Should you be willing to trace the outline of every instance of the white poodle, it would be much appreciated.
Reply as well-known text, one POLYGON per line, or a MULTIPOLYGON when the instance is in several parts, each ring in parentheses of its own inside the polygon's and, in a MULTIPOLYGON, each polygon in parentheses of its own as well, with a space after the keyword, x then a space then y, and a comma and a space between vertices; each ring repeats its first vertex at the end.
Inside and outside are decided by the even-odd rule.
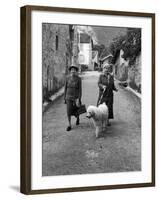
POLYGON ((108 123, 108 108, 106 104, 104 102, 102 105, 101 103, 98 107, 90 105, 87 109, 87 113, 86 117, 88 118, 92 118, 93 119, 93 123, 96 129, 95 132, 97 138, 101 132, 106 129, 106 127, 108 123))

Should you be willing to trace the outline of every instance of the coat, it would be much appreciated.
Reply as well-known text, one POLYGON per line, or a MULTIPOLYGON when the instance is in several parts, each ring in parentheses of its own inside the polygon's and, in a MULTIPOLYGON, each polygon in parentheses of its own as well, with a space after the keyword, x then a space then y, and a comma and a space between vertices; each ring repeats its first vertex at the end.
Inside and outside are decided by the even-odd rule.
POLYGON ((81 99, 82 93, 82 89, 81 78, 78 76, 68 76, 67 78, 66 76, 65 86, 64 95, 64 99, 67 100, 73 100, 73 101, 77 99, 81 99))
POLYGON ((113 118, 113 90, 116 91, 117 89, 115 88, 114 81, 114 77, 110 74, 104 75, 106 74, 101 74, 99 77, 98 83, 99 91, 99 95, 97 104, 99 104, 105 102, 108 107, 109 113, 109 118, 113 118), (105 91, 103 90, 103 86, 107 86, 106 87, 105 91))

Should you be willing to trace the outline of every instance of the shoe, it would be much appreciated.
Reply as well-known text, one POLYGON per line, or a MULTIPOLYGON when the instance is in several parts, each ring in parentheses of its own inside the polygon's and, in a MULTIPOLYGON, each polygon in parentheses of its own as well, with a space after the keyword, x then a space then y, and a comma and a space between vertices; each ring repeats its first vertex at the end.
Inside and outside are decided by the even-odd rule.
POLYGON ((107 125, 107 126, 111 126, 111 125, 110 121, 107 125))
POLYGON ((79 118, 77 118, 76 123, 76 125, 79 125, 79 118))
POLYGON ((71 130, 71 126, 68 126, 66 130, 66 131, 70 131, 71 130))

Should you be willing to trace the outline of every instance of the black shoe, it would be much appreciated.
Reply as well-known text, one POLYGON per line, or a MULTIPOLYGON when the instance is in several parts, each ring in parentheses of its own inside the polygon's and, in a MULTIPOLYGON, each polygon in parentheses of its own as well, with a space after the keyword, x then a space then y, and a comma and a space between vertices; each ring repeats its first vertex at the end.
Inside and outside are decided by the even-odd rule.
POLYGON ((66 130, 66 131, 70 131, 71 130, 71 126, 68 126, 66 130))
POLYGON ((77 118, 76 123, 76 125, 79 125, 79 118, 77 118))
POLYGON ((107 125, 107 126, 111 126, 111 125, 110 121, 107 125))

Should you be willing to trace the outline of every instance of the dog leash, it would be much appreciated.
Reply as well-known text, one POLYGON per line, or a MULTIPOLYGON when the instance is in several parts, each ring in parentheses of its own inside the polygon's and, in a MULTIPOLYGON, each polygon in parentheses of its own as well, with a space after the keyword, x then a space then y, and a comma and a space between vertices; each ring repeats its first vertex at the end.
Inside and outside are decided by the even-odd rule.
POLYGON ((106 86, 105 89, 104 89, 100 98, 98 102, 98 106, 100 104, 103 97, 104 93, 106 89, 106 86))

